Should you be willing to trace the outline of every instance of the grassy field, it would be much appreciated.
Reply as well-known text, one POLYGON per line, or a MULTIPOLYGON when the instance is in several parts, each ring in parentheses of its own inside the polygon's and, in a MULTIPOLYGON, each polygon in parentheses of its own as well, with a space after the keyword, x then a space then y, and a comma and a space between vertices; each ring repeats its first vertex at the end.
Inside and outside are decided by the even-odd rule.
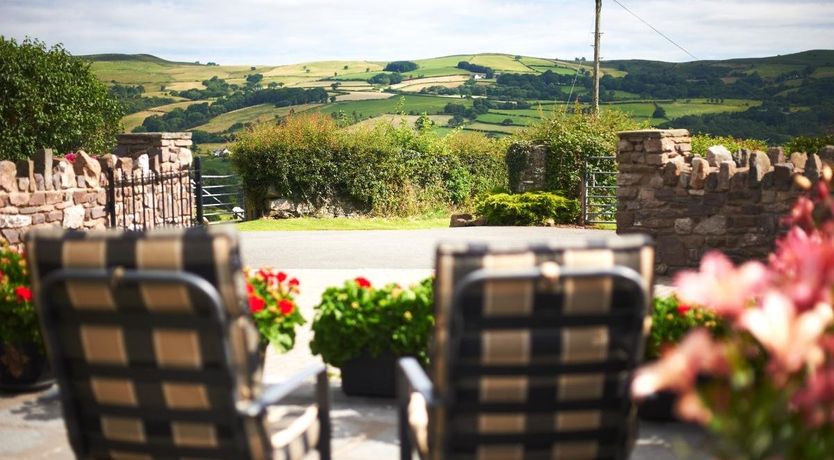
POLYGON ((509 118, 513 121, 513 125, 518 126, 525 126, 538 120, 534 118, 514 116, 507 114, 487 113, 478 116, 477 121, 482 123, 497 124, 501 124, 505 120, 509 118))
MULTIPOLYGON (((414 126, 415 122, 420 117, 416 115, 383 115, 364 120, 351 126, 349 129, 354 129, 369 128, 381 123, 386 122, 394 125, 398 125, 404 121, 408 126, 414 126)), ((452 117, 449 115, 430 115, 429 118, 434 122, 436 127, 444 127, 452 117)))
POLYGON ((313 218, 275 219, 262 219, 249 221, 236 224, 239 231, 247 232, 254 231, 281 231, 346 230, 401 230, 449 227, 449 215, 442 215, 433 215, 410 218, 380 218, 364 217, 342 218, 313 218))
POLYGON ((254 123, 272 120, 277 116, 284 116, 291 112, 298 113, 320 106, 320 104, 307 104, 288 107, 277 107, 272 104, 262 104, 244 108, 222 114, 214 118, 206 124, 199 126, 193 129, 215 133, 224 132, 236 123, 254 123))
MULTIPOLYGON (((672 119, 689 115, 699 115, 712 113, 744 111, 754 106, 760 105, 760 101, 737 99, 726 99, 723 104, 715 104, 709 103, 704 99, 693 99, 688 102, 684 101, 678 101, 658 104, 666 111, 667 119, 672 119)), ((626 103, 603 105, 602 110, 619 110, 628 113, 637 119, 644 120, 650 120, 653 124, 661 123, 668 120, 652 118, 655 107, 653 103, 649 102, 637 102, 633 103, 626 103)))
POLYGON ((313 110, 324 113, 332 113, 341 110, 347 113, 355 112, 365 117, 374 117, 385 114, 395 114, 401 111, 407 113, 413 112, 418 114, 425 112, 429 114, 437 114, 442 111, 446 104, 450 102, 471 106, 471 100, 448 98, 433 96, 406 95, 382 100, 371 100, 338 102, 315 108, 313 110))

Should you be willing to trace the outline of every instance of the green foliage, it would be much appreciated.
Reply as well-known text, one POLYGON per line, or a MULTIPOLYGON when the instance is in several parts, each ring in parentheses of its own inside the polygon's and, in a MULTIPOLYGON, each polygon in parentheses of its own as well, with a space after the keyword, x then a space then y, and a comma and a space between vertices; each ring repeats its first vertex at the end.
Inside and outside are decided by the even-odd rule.
POLYGON ((318 114, 286 117, 281 125, 262 124, 238 136, 231 158, 241 174, 247 194, 255 210, 263 205, 267 190, 272 189, 277 195, 290 198, 297 202, 320 206, 330 202, 339 202, 374 215, 414 215, 464 204, 479 194, 498 188, 506 187, 506 175, 502 166, 505 143, 480 136, 454 134, 442 138, 430 129, 415 130, 403 123, 397 127, 385 122, 363 129, 341 129, 331 117, 318 114))
POLYGON ((109 97, 107 88, 95 78, 90 69, 90 64, 69 54, 59 44, 48 49, 44 43, 33 39, 27 39, 20 43, 0 36, 0 159, 12 160, 30 157, 38 148, 49 147, 64 152, 81 148, 94 152, 106 152, 113 146, 122 114, 118 103, 109 97))
POLYGON ((659 104, 655 104, 655 109, 652 114, 652 118, 667 118, 666 110, 661 106, 659 104))
POLYGON ((419 66, 415 63, 410 61, 394 61, 387 64, 384 69, 386 71, 397 72, 401 73, 408 72, 416 70, 419 66))
POLYGON ((433 305, 433 277, 405 289, 393 283, 376 289, 364 278, 346 281, 342 287, 332 287, 325 290, 319 305, 315 307, 316 313, 312 325, 314 337, 310 343, 311 353, 321 355, 324 362, 339 367, 347 360, 367 352, 374 356, 388 350, 399 356, 416 356, 424 365, 428 360, 428 347, 429 335, 434 326, 433 305))
POLYGON ((757 150, 764 151, 767 149, 767 144, 763 141, 752 139, 740 139, 729 136, 694 135, 691 142, 693 154, 700 156, 705 156, 708 148, 715 145, 722 145, 727 148, 730 152, 735 152, 741 149, 757 150))
POLYGON ((660 357, 664 349, 680 342, 689 331, 697 327, 703 327, 720 332, 724 328, 712 310, 681 304, 677 298, 673 295, 666 297, 657 297, 653 299, 652 320, 652 327, 647 341, 645 355, 645 359, 656 359, 660 357))
POLYGON ((625 114, 617 111, 606 111, 597 116, 581 114, 564 114, 560 112, 552 112, 546 115, 538 122, 530 125, 514 135, 514 140, 528 146, 535 144, 544 144, 548 148, 546 185, 548 190, 560 190, 569 198, 578 198, 586 159, 589 159, 589 166, 593 168, 596 164, 592 157, 615 156, 618 139, 617 132, 636 129, 643 127, 625 114))
POLYGON ((544 192, 529 192, 521 194, 510 194, 502 193, 489 195, 478 204, 476 212, 478 216, 483 217, 488 225, 506 225, 521 226, 555 224, 573 224, 577 222, 580 210, 579 204, 577 200, 565 198, 556 194, 544 192))
POLYGON ((37 314, 32 301, 32 294, 26 261, 21 253, 9 247, 5 239, 0 247, 0 343, 23 344, 33 343, 42 346, 43 342, 40 332, 37 314))
POLYGON ((815 136, 799 136, 792 139, 784 145, 787 154, 794 152, 817 153, 824 147, 828 145, 834 145, 834 135, 815 136))

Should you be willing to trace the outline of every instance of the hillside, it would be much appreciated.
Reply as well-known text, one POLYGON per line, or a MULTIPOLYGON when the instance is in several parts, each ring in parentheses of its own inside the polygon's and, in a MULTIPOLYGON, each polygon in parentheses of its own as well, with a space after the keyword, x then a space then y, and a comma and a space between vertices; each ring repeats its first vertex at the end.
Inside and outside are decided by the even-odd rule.
MULTIPOLYGON (((384 70, 389 63, 372 61, 322 61, 285 65, 240 65, 232 66, 168 61, 151 55, 102 54, 85 56, 99 79, 111 85, 124 98, 131 112, 123 119, 127 129, 186 129, 204 132, 197 137, 202 142, 225 143, 249 123, 261 122, 308 110, 332 114, 347 124, 375 118, 390 120, 390 113, 446 115, 435 120, 449 120, 446 124, 502 136, 533 122, 550 111, 573 109, 575 103, 588 104, 591 85, 591 62, 491 53, 415 59, 409 69, 398 73, 384 70)), ((780 143, 795 135, 819 134, 834 125, 834 50, 813 50, 782 56, 676 63, 640 60, 615 60, 602 62, 601 98, 606 110, 622 110, 655 126, 686 127, 698 132, 753 137, 780 143)))

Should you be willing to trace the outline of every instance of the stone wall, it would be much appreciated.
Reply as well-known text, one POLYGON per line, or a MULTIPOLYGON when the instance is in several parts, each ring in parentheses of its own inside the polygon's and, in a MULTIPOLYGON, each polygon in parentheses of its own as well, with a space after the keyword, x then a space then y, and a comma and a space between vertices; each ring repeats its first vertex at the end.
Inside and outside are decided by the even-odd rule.
MULTIPOLYGON (((65 156, 56 156, 51 149, 41 149, 30 159, 16 162, 0 161, 0 234, 11 246, 20 247, 23 235, 32 228, 60 226, 64 228, 83 229, 104 228, 108 226, 106 206, 107 202, 107 169, 112 167, 117 178, 148 176, 151 170, 162 172, 186 168, 191 165, 190 133, 146 133, 120 135, 115 152, 98 158, 81 151, 65 156)), ((117 209, 121 209, 123 197, 129 197, 133 194, 128 190, 118 194, 116 202, 117 209)), ((161 189, 154 192, 156 201, 164 200, 165 192, 161 189)), ((144 209, 136 209, 136 213, 145 213, 144 209)), ((186 211, 181 208, 176 210, 182 214, 186 211)))
POLYGON ((834 148, 826 148, 821 155, 796 153, 787 158, 781 148, 771 148, 768 152, 750 151, 729 152, 722 148, 712 148, 705 158, 692 155, 690 136, 687 130, 643 130, 619 133, 618 158, 619 163, 617 233, 643 232, 651 235, 655 240, 657 250, 656 269, 659 274, 669 274, 683 268, 696 267, 704 253, 711 249, 719 249, 735 260, 764 259, 773 248, 775 239, 785 229, 780 224, 801 192, 794 184, 793 176, 801 173, 813 181, 818 180, 823 162, 834 162, 834 148))

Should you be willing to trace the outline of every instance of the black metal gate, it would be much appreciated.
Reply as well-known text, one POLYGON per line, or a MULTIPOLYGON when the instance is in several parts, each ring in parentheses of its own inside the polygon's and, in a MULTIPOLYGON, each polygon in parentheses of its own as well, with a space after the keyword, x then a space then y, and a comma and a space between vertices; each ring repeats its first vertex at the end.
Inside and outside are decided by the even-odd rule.
POLYGON ((615 156, 588 157, 585 162, 582 201, 582 216, 585 224, 616 224, 617 198, 617 178, 618 170, 615 156))
POLYGON ((131 230, 146 230, 158 227, 187 227, 199 225, 204 221, 201 201, 193 198, 200 195, 201 181, 199 159, 195 159, 192 167, 187 169, 160 172, 135 170, 132 175, 120 169, 107 169, 108 187, 107 203, 108 223, 110 227, 131 230))

